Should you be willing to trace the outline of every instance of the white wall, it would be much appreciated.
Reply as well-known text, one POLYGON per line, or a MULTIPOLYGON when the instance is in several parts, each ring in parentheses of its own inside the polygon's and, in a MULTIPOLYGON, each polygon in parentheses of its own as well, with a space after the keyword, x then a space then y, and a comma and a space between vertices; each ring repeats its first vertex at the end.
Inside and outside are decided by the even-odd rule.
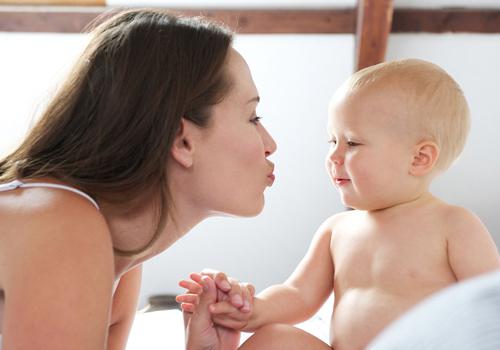
MULTIPOLYGON (((278 143, 278 151, 271 158, 276 164, 277 182, 267 193, 265 210, 259 217, 248 219, 214 218, 203 223, 163 254, 145 264, 142 304, 150 293, 178 293, 177 281, 191 272, 207 267, 221 269, 243 280, 251 281, 259 289, 282 280, 291 272, 304 253, 317 226, 329 215, 343 209, 325 174, 323 161, 327 148, 325 128, 327 102, 333 91, 352 70, 353 35, 240 35, 236 41, 236 46, 249 62, 262 98, 259 114, 278 143)), ((463 87, 471 105, 473 125, 468 144, 460 161, 434 183, 433 191, 447 201, 467 207, 477 213, 490 229, 500 246, 500 219, 498 215, 500 187, 495 183, 500 174, 500 163, 498 159, 500 120, 500 100, 498 96, 500 75, 500 35, 421 35, 392 35, 389 43, 388 58, 418 57, 436 62, 449 71, 463 87)), ((37 104, 85 44, 86 37, 82 35, 10 34, 0 33, 0 122, 0 154, 5 154, 21 137, 37 104)))

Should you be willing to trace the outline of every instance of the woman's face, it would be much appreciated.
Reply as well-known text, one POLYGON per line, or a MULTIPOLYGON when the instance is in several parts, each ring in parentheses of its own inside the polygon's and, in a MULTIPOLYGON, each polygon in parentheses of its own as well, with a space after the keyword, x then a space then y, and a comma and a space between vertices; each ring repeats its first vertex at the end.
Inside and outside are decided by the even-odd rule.
POLYGON ((264 190, 274 182, 273 163, 267 159, 276 149, 276 144, 257 117, 256 110, 259 100, 259 95, 246 62, 237 51, 231 49, 228 55, 226 69, 232 84, 229 92, 222 102, 213 107, 209 126, 203 129, 195 154, 194 170, 198 172, 197 197, 198 204, 209 210, 211 214, 227 214, 241 216, 251 216, 256 215, 262 210, 264 203, 264 190))

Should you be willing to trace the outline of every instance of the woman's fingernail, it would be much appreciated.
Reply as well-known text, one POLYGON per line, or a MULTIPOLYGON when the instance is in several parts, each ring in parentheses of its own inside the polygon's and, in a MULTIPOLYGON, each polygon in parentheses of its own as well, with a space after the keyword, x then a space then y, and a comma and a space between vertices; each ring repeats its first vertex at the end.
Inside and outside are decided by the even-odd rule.
POLYGON ((223 280, 221 283, 222 289, 223 287, 226 291, 231 289, 231 287, 229 283, 227 282, 229 281, 223 280))
POLYGON ((242 306, 242 311, 248 312, 249 310, 250 312, 250 305, 248 301, 246 300, 244 300, 243 307, 242 306))
POLYGON ((208 291, 209 290, 209 286, 208 283, 209 283, 207 279, 203 279, 202 282, 202 286, 204 291, 208 291))
POLYGON ((243 301, 240 295, 237 294, 233 296, 232 299, 233 304, 237 305, 235 306, 239 306, 243 305, 243 301))

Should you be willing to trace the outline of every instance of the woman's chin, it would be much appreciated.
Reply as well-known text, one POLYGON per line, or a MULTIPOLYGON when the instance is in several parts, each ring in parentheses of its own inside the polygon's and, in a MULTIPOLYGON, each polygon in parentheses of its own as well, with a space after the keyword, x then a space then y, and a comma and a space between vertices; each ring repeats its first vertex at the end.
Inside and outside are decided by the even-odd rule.
POLYGON ((209 216, 237 217, 252 217, 256 216, 261 213, 264 207, 264 200, 253 203, 248 202, 244 203, 239 203, 233 206, 226 205, 225 207, 218 210, 212 210, 209 216), (241 205, 245 203, 247 205, 241 205))

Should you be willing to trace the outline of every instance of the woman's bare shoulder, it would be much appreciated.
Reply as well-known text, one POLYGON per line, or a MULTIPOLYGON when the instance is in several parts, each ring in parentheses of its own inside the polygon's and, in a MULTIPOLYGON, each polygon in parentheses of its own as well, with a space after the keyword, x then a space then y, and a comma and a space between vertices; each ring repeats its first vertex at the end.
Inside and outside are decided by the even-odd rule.
POLYGON ((61 261, 65 259, 78 260, 96 259, 113 264, 113 252, 111 238, 105 219, 99 211, 86 199, 76 194, 66 191, 43 188, 30 188, 17 190, 1 194, 0 199, 0 285, 6 283, 5 279, 8 274, 8 270, 23 269, 23 262, 36 261, 46 263, 53 261, 61 261))
POLYGON ((104 347, 107 331, 114 273, 114 258, 110 234, 104 217, 89 201, 70 192, 38 188, 31 188, 0 195, 0 287, 5 291, 4 338, 6 344, 22 344, 26 348, 36 348, 36 344, 43 344, 48 348, 96 349, 104 347))

